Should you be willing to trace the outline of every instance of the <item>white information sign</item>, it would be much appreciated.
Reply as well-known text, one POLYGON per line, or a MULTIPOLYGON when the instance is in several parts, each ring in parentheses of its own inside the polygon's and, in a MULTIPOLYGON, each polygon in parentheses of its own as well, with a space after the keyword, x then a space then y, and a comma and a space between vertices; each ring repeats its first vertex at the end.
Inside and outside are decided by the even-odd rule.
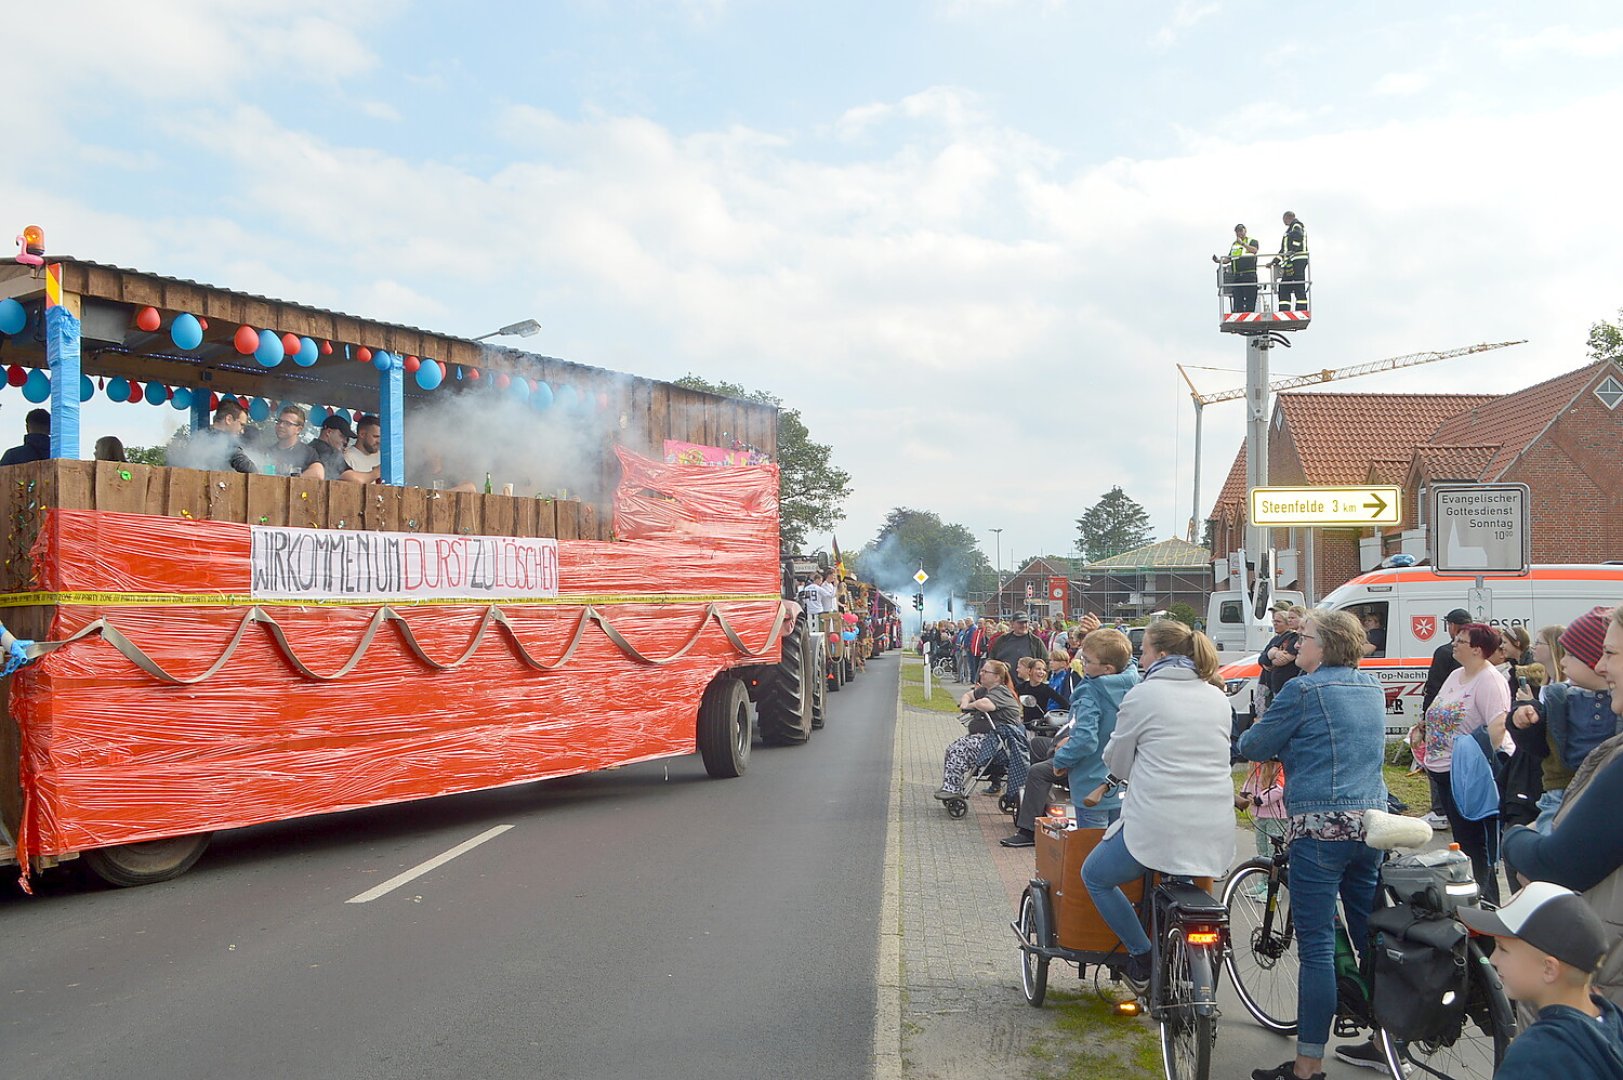
POLYGON ((921 567, 914 576, 914 580, 921 586, 925 584, 929 578, 929 576, 921 567))
POLYGON ((556 539, 365 532, 258 526, 251 527, 251 594, 258 599, 386 600, 463 599, 478 601, 556 597, 558 593, 558 548, 556 539))
POLYGON ((1428 538, 1433 571, 1439 574, 1476 575, 1526 575, 1531 565, 1530 492, 1525 484, 1438 484, 1431 487, 1428 538))

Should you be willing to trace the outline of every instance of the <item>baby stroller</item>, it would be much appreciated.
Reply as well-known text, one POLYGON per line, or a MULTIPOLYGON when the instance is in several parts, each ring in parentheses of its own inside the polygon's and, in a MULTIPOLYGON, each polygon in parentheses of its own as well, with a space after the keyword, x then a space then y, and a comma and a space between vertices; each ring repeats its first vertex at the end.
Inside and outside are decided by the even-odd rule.
MULTIPOLYGON (((1010 778, 1009 787, 999 796, 998 807, 1001 812, 1014 815, 1019 807, 1019 790, 1024 787, 1026 770, 1029 766, 1029 747, 1025 731, 1008 724, 995 725, 991 735, 982 734, 980 744, 975 750, 964 786, 966 792, 979 783, 996 784, 1001 776, 1010 778), (1017 767, 1010 769, 1012 748, 1017 767)), ((968 795, 943 790, 936 795, 953 819, 965 817, 968 809, 968 795)), ((960 713, 960 721, 968 728, 977 715, 970 712, 960 713)))

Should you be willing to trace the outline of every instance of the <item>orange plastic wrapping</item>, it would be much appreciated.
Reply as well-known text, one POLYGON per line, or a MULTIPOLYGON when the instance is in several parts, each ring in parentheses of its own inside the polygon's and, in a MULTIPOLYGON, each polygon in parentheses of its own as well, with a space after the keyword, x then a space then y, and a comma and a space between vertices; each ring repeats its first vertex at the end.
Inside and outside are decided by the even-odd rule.
POLYGON ((776 466, 713 468, 655 463, 621 450, 623 477, 616 499, 616 542, 559 541, 557 598, 400 605, 377 599, 256 605, 251 599, 249 525, 52 509, 34 552, 39 588, 59 604, 50 639, 59 642, 101 619, 111 626, 57 649, 14 676, 9 702, 19 727, 25 808, 18 857, 48 855, 499 786, 694 751, 699 699, 719 670, 777 660, 784 609, 779 600, 776 466), (131 658, 149 657, 157 675, 131 658))

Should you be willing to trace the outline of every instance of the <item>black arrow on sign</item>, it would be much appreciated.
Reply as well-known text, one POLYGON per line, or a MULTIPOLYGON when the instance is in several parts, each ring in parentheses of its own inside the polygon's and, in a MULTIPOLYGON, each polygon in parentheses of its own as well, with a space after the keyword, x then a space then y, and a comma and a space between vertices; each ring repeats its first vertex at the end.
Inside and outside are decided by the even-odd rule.
POLYGON ((1372 493, 1371 497, 1374 501, 1373 503, 1367 502, 1364 504, 1364 508, 1372 508, 1375 512, 1370 516, 1375 517, 1380 516, 1389 505, 1376 493, 1372 493))

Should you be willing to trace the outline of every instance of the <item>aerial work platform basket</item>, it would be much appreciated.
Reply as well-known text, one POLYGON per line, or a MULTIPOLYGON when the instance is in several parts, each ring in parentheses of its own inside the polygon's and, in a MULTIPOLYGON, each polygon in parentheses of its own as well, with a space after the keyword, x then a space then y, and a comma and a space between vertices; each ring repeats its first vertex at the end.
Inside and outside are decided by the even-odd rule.
POLYGON ((1224 332, 1251 335, 1305 329, 1311 321, 1311 267, 1307 259, 1296 260, 1289 268, 1279 256, 1255 256, 1255 269, 1250 269, 1241 264, 1219 266, 1216 271, 1219 306, 1219 329, 1224 332))

